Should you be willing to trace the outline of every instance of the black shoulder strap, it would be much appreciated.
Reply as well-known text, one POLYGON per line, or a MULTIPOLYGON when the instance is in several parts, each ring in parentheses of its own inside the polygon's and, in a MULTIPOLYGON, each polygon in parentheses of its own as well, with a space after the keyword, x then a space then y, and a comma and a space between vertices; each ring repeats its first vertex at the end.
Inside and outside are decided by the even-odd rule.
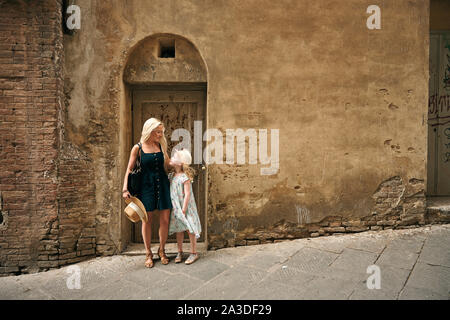
POLYGON ((141 152, 142 154, 141 150, 142 152, 142 146, 140 142, 138 143, 139 151, 139 159, 141 163, 141 156, 142 158, 141 152))

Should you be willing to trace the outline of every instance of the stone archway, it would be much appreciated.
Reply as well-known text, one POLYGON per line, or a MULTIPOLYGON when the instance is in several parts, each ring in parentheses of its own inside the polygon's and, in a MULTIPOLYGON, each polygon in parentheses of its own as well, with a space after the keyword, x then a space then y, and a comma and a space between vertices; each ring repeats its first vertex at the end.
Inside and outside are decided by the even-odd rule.
MULTIPOLYGON (((143 124, 148 117, 158 117, 165 125, 169 151, 180 142, 171 140, 171 134, 175 129, 184 128, 191 132, 191 140, 194 144, 193 130, 195 121, 202 121, 204 130, 206 130, 206 108, 207 68, 199 52, 192 42, 178 35, 168 34, 155 34, 140 41, 132 50, 123 70, 124 97, 123 102, 123 117, 126 121, 121 122, 122 137, 124 137, 122 162, 124 165, 121 171, 123 176, 125 172, 131 147, 138 142, 143 124)), ((192 165, 199 174, 194 182, 194 193, 201 218, 203 231, 201 241, 206 242, 207 184, 207 169, 202 171, 202 163, 192 165)), ((140 224, 132 225, 126 218, 122 217, 121 231, 123 243, 134 242, 141 242, 140 224)), ((156 240, 153 235, 157 235, 157 229, 160 223, 155 223, 152 229, 152 244, 156 240)), ((194 151, 191 147, 191 152, 194 158, 194 151)), ((199 143, 204 144, 201 137, 199 143)), ((122 211, 124 205, 122 201, 122 211)))

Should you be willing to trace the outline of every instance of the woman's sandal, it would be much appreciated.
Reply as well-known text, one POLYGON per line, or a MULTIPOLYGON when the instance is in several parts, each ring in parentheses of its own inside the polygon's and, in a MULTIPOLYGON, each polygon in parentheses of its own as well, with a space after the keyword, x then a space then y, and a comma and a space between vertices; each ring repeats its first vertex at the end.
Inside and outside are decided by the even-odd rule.
POLYGON ((175 263, 179 263, 183 261, 182 260, 183 252, 181 251, 179 251, 175 259, 175 263))
POLYGON ((158 250, 158 255, 160 258, 162 264, 167 265, 169 262, 169 260, 164 251, 163 249, 162 251, 160 247, 158 250))
POLYGON ((150 268, 152 268, 154 266, 153 259, 152 260, 153 256, 153 255, 151 251, 146 253, 145 267, 150 268))

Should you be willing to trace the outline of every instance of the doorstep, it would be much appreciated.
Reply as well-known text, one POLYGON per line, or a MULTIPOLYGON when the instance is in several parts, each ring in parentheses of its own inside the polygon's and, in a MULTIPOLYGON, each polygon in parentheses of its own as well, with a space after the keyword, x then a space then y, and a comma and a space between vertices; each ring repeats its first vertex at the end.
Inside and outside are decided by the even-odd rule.
MULTIPOLYGON (((126 248, 121 254, 124 255, 134 256, 137 255, 145 255, 145 248, 143 243, 129 243, 126 248)), ((165 250, 166 254, 176 254, 178 250, 177 249, 177 243, 166 243, 165 250)), ((197 252, 202 253, 206 253, 207 249, 205 242, 198 242, 197 245, 197 252)), ((186 254, 190 252, 190 242, 183 242, 183 250, 186 254)), ((159 243, 152 243, 151 248, 154 255, 156 256, 159 247, 159 243)))

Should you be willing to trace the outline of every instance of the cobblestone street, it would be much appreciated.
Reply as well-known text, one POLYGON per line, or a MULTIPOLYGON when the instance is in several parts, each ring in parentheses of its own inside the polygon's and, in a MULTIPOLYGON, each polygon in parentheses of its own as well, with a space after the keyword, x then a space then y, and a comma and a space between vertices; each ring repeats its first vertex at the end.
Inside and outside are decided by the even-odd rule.
POLYGON ((376 231, 288 241, 276 243, 222 249, 205 253, 193 265, 175 264, 173 254, 169 255, 171 262, 167 265, 162 265, 159 260, 155 260, 155 268, 149 269, 144 268, 144 255, 119 255, 107 257, 100 257, 76 264, 80 272, 80 289, 68 289, 74 265, 39 273, 5 277, 0 277, 0 299, 193 299, 408 299, 449 299, 450 281, 450 224, 409 229, 376 231), (366 271, 371 264, 379 267, 381 277, 379 289, 368 289, 368 280, 373 274, 366 271))

